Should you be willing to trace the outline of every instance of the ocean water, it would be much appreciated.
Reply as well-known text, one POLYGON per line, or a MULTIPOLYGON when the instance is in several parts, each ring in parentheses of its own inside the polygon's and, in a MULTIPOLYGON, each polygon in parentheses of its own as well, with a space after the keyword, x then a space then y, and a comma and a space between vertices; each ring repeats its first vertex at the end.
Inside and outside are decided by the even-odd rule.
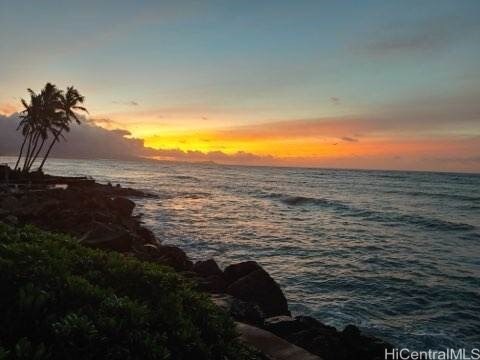
MULTIPOLYGON (((213 257, 222 265, 247 260, 257 260, 279 282, 286 294, 293 314, 309 314, 341 329, 348 324, 355 324, 367 333, 379 336, 401 347, 416 349, 472 348, 480 346, 480 175, 415 172, 339 170, 227 166, 211 164, 183 164, 151 161, 133 162, 106 160, 66 160, 52 159, 45 170, 50 173, 62 175, 89 175, 102 182, 110 182, 155 192, 159 199, 139 199, 137 212, 142 213, 144 222, 163 242, 180 246, 194 259, 213 257)), ((13 158, 0 158, 0 162, 13 162, 13 158)))

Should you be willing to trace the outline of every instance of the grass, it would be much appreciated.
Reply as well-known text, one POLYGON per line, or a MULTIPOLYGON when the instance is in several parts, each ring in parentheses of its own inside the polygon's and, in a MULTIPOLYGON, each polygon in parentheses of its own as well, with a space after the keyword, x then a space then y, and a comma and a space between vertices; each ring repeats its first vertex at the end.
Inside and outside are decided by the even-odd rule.
POLYGON ((169 268, 153 263, 144 262, 116 253, 90 249, 83 246, 66 236, 41 231, 33 227, 13 228, 0 223, 0 359, 214 359, 231 360, 254 359, 255 355, 237 342, 232 320, 216 308, 206 296, 193 290, 189 282, 169 268))

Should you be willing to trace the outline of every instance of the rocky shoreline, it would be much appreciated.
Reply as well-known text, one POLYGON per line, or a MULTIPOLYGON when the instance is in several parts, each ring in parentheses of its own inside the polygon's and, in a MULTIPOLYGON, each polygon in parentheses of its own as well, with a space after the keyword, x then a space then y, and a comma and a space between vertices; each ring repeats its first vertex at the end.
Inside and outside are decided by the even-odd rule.
POLYGON ((162 244, 151 231, 143 226, 140 217, 132 215, 136 204, 132 199, 140 197, 155 197, 155 195, 116 185, 96 183, 93 179, 52 176, 39 173, 23 174, 12 170, 6 166, 0 166, 0 221, 13 225, 32 224, 42 229, 69 234, 86 246, 115 251, 144 260, 157 262, 168 265, 192 279, 201 291, 211 293, 212 300, 231 315, 236 321, 252 325, 274 334, 326 360, 361 359, 384 359, 385 348, 392 349, 391 345, 377 338, 363 335, 357 327, 350 325, 340 331, 309 316, 292 316, 288 308, 288 302, 277 282, 255 261, 247 261, 230 265, 222 270, 212 258, 193 263, 182 249, 176 246, 162 244))

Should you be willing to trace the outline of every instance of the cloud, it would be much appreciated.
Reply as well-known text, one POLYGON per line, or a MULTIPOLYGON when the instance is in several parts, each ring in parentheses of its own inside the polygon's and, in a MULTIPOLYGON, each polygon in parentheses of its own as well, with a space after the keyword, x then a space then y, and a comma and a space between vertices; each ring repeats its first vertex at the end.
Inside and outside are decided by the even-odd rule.
MULTIPOLYGON (((104 158, 131 159, 143 157, 180 161, 203 162, 209 161, 230 164, 253 164, 262 165, 271 164, 277 161, 271 156, 259 156, 241 151, 230 155, 220 151, 205 152, 197 151, 184 151, 177 149, 156 149, 145 147, 142 139, 131 138, 131 133, 123 129, 108 130, 95 124, 99 122, 110 122, 110 119, 98 119, 86 120, 85 118, 82 125, 73 125, 70 133, 66 134, 67 141, 60 142, 53 149, 52 156, 71 158, 104 158)), ((19 119, 17 115, 7 116, 0 115, 0 156, 9 155, 16 155, 23 139, 16 129, 19 119)))
POLYGON ((18 107, 17 106, 10 103, 3 103, 1 104, 0 105, 0 115, 4 115, 7 116, 19 111, 18 107))
POLYGON ((92 125, 96 125, 100 126, 104 128, 111 129, 122 128, 123 124, 109 118, 103 118, 105 117, 100 118, 94 117, 84 120, 88 123, 92 125))
POLYGON ((375 30, 375 35, 371 35, 371 39, 363 44, 363 51, 374 56, 383 56, 417 52, 424 53, 440 50, 448 46, 453 43, 464 40, 470 36, 474 36, 480 28, 477 18, 471 17, 446 16, 410 23, 399 23, 383 27, 375 30))
MULTIPOLYGON (((75 158, 104 158, 127 159, 150 158, 190 162, 212 162, 224 164, 259 165, 354 168, 457 171, 467 171, 480 172, 480 135, 462 136, 451 135, 440 137, 392 137, 388 138, 362 137, 361 143, 356 144, 353 137, 344 136, 345 132, 356 134, 352 127, 359 129, 377 129, 378 125, 375 121, 371 122, 360 119, 344 119, 340 127, 332 128, 338 119, 310 120, 306 119, 265 124, 236 129, 235 137, 257 135, 261 141, 263 136, 279 139, 281 144, 289 142, 291 138, 285 137, 285 131, 292 132, 292 136, 304 136, 312 131, 317 131, 321 134, 338 134, 333 137, 343 140, 335 146, 330 142, 307 141, 299 140, 298 144, 315 144, 312 150, 326 148, 328 152, 311 152, 298 156, 298 151, 288 155, 279 155, 274 147, 270 148, 273 153, 261 155, 245 151, 238 151, 234 153, 219 151, 203 151, 160 148, 156 149, 146 147, 143 139, 133 139, 129 131, 121 129, 109 130, 98 126, 91 121, 84 121, 82 125, 73 125, 70 133, 66 134, 67 141, 63 141, 54 148, 52 155, 56 157, 75 158)), ((19 120, 17 115, 0 116, 0 155, 17 155, 22 138, 16 127, 19 120)))
MULTIPOLYGON (((52 156, 87 158, 132 158, 141 156, 144 151, 144 145, 143 140, 127 138, 130 134, 127 130, 109 130, 99 127, 90 121, 84 121, 82 125, 73 125, 70 133, 65 135, 67 141, 63 141, 56 145, 52 152, 52 156)), ((13 155, 17 153, 22 140, 21 134, 15 130, 19 120, 17 116, 13 115, 8 117, 0 116, 0 155, 13 155)))
POLYGON ((340 98, 338 97, 332 96, 331 98, 330 96, 330 101, 335 105, 339 105, 340 103, 340 98))
POLYGON ((131 100, 129 101, 112 101, 113 104, 121 105, 130 106, 136 107, 140 105, 139 104, 137 101, 131 100))

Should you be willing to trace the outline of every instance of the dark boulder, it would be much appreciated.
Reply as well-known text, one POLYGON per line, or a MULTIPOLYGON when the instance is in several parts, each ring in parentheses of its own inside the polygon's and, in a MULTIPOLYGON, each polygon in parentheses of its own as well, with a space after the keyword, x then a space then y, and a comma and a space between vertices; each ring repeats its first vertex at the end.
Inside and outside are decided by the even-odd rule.
POLYGON ((260 268, 238 279, 227 287, 227 293, 241 300, 257 303, 266 316, 270 317, 278 315, 289 315, 287 300, 279 286, 270 276, 266 271, 260 268))
POLYGON ((116 197, 111 200, 111 204, 110 205, 112 209, 121 215, 127 217, 127 216, 131 216, 134 208, 135 207, 135 203, 131 200, 123 197, 116 197))
POLYGON ((183 271, 187 271, 192 269, 193 265, 191 261, 183 250, 176 246, 170 245, 156 245, 148 244, 148 246, 144 246, 145 250, 148 251, 147 259, 164 264, 172 267, 177 270, 183 271))
POLYGON ((227 294, 213 294, 211 297, 213 302, 220 308, 233 317, 236 321, 240 321, 246 323, 258 326, 263 326, 263 321, 264 315, 262 311, 258 305, 251 302, 244 301, 233 297, 227 294))
POLYGON ((230 265, 224 269, 224 274, 226 279, 228 283, 232 283, 241 278, 256 270, 262 269, 258 263, 254 261, 248 261, 230 265))
POLYGON ((199 290, 211 293, 224 293, 226 289, 227 284, 223 276, 215 275, 210 275, 212 276, 202 277, 198 279, 197 278, 198 286, 199 290))
POLYGON ((196 273, 204 277, 217 276, 224 278, 223 277, 223 273, 214 259, 210 259, 203 261, 199 261, 194 264, 193 269, 196 273))
POLYGON ((302 324, 296 319, 290 316, 282 315, 268 318, 264 320, 264 328, 269 331, 281 337, 286 337, 290 335, 303 329, 302 324))

